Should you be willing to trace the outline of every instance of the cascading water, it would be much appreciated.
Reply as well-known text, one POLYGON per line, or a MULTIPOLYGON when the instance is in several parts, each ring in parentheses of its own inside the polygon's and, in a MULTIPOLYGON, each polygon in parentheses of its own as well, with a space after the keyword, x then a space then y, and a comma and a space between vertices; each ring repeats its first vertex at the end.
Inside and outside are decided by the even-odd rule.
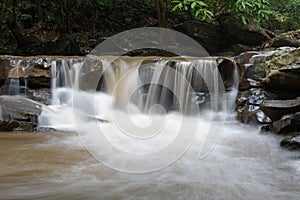
MULTIPOLYGON (((104 99, 110 99, 113 103, 112 107, 123 110, 129 110, 140 113, 149 112, 150 107, 152 112, 157 113, 175 111, 187 114, 191 114, 196 113, 194 108, 198 109, 200 105, 206 103, 206 107, 215 111, 224 111, 225 107, 221 105, 220 99, 224 95, 222 81, 219 75, 216 59, 211 58, 207 59, 186 61, 178 60, 177 61, 148 59, 147 68, 154 69, 146 76, 150 76, 149 81, 141 80, 142 73, 139 68, 147 58, 137 59, 127 58, 119 59, 106 57, 108 58, 93 58, 93 64, 99 66, 89 72, 86 72, 87 62, 80 62, 59 60, 52 62, 52 103, 54 108, 69 109, 72 107, 77 111, 92 117, 103 117, 103 113, 97 111, 99 106, 97 102, 103 104, 104 99), (73 102, 74 96, 80 99, 80 106, 73 102), (100 77, 94 78, 89 75, 93 73, 98 73, 100 77), (88 84, 88 89, 85 88, 88 84)), ((49 118, 42 115, 40 121, 40 126, 52 126, 57 129, 53 124, 46 122, 49 118)), ((59 119, 57 122, 62 126, 59 119)))
POLYGON ((11 62, 11 69, 10 69, 6 80, 1 90, 1 94, 8 95, 19 95, 26 96, 27 94, 28 87, 27 80, 28 69, 30 65, 30 63, 23 60, 14 60, 12 61, 11 62))

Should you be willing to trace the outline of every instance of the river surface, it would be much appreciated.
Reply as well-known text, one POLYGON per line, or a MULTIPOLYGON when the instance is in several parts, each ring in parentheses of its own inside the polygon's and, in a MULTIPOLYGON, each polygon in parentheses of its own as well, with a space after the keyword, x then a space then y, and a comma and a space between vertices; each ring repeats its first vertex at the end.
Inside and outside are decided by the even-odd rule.
MULTIPOLYGON (((201 199, 205 200, 216 199, 276 199, 295 200, 300 198, 300 165, 299 152, 291 152, 283 150, 278 147, 278 140, 276 136, 260 134, 258 130, 254 128, 235 123, 225 124, 222 136, 212 152, 203 159, 199 159, 194 155, 188 152, 176 162, 170 166, 156 172, 140 174, 133 174, 116 171, 103 165, 85 149, 77 133, 72 132, 28 133, 21 132, 5 133, 0 133, 0 200, 17 199, 70 199, 74 200, 81 199, 201 199)), ((192 145, 191 149, 196 148, 192 145)))

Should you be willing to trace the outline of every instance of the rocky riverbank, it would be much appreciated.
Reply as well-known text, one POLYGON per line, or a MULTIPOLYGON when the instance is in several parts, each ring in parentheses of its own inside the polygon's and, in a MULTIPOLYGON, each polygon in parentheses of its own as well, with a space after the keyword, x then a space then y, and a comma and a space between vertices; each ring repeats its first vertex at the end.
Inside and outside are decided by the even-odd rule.
POLYGON ((239 92, 236 103, 237 109, 237 119, 244 123, 259 124, 263 125, 262 131, 273 132, 277 134, 281 134, 284 137, 281 143, 282 146, 293 149, 299 149, 300 145, 299 141, 300 129, 300 120, 299 116, 300 106, 300 48, 292 47, 279 47, 281 48, 271 50, 246 52, 236 57, 237 63, 241 71, 241 81, 239 87, 239 92))

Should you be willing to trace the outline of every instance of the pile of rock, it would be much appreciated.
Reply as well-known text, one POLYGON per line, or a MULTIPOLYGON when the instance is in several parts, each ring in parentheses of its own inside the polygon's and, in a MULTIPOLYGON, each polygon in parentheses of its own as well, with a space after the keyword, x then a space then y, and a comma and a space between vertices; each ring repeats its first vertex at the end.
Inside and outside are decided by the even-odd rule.
POLYGON ((290 47, 282 47, 274 50, 258 52, 246 52, 236 57, 236 60, 240 70, 241 80, 239 86, 239 93, 236 100, 237 110, 237 119, 244 123, 261 124, 268 124, 262 127, 264 131, 269 131, 285 135, 286 136, 281 143, 282 146, 295 149, 300 149, 299 134, 300 136, 300 52, 300 48, 290 47))

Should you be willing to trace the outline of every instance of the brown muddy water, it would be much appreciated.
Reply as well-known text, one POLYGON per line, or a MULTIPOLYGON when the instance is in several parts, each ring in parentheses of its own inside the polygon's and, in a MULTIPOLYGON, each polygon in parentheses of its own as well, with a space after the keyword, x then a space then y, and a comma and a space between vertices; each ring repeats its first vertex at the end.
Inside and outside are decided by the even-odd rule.
POLYGON ((277 147, 278 142, 276 137, 262 135, 252 128, 244 127, 240 125, 231 125, 225 128, 222 138, 210 155, 203 160, 199 160, 188 154, 172 165, 156 172, 145 174, 129 174, 116 171, 104 166, 90 155, 81 143, 77 133, 52 132, 48 133, 23 133, 18 132, 8 133, 0 133, 0 200, 17 199, 105 199, 241 199, 299 199, 300 173, 299 153, 284 151, 277 147))

